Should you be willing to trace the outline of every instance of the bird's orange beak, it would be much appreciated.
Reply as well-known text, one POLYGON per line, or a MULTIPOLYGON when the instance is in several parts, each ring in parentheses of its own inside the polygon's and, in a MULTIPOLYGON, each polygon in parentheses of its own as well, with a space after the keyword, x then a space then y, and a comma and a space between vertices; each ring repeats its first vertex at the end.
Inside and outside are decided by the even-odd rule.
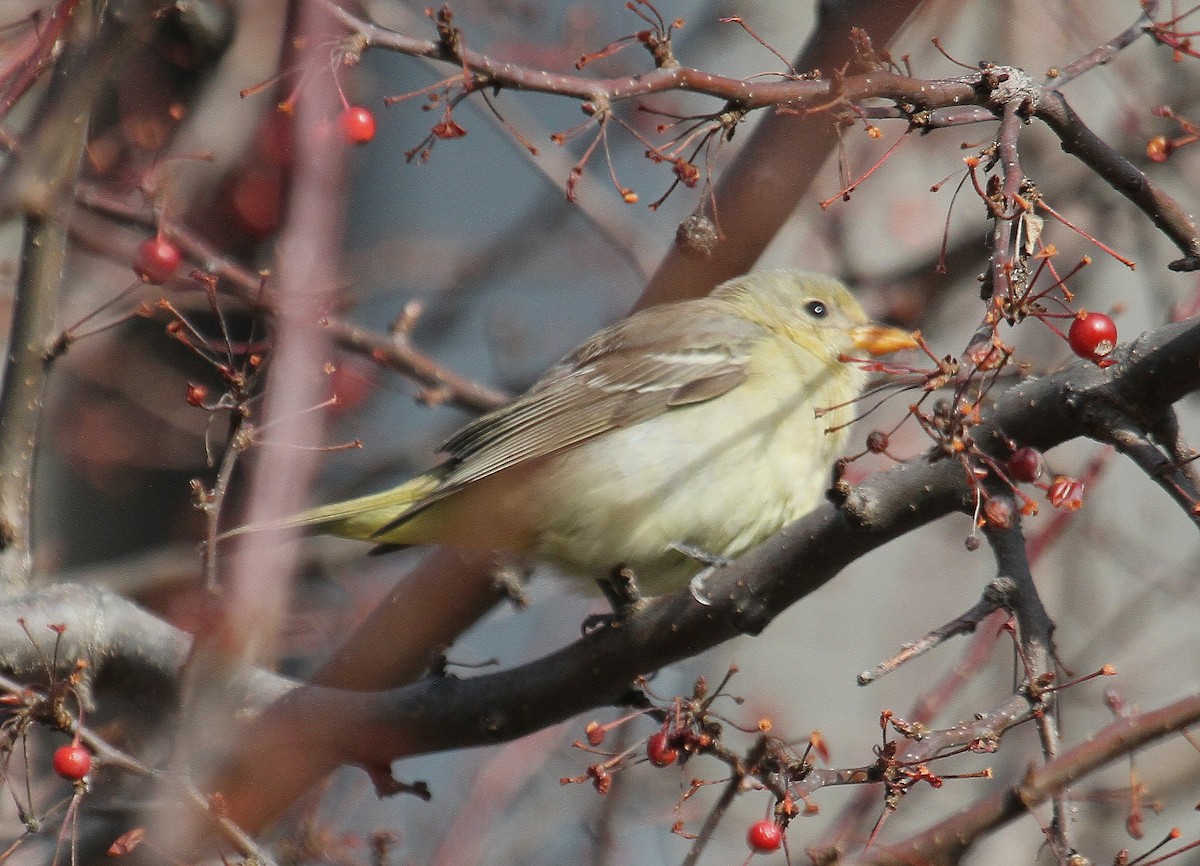
POLYGON ((872 357, 918 347, 917 332, 909 332, 898 328, 872 323, 868 323, 851 328, 850 334, 855 347, 869 353, 872 357))

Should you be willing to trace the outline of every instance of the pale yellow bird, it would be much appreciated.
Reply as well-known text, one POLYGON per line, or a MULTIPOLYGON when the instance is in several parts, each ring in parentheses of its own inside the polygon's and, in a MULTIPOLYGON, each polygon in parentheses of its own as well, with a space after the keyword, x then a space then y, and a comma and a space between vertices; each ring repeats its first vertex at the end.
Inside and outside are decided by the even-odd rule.
POLYGON ((681 586, 702 569, 704 563, 679 548, 732 559, 817 506, 830 485, 833 460, 845 449, 853 401, 863 390, 867 373, 841 356, 885 353, 916 345, 910 333, 871 323, 847 289, 832 278, 791 270, 755 272, 723 283, 707 297, 648 308, 596 333, 513 402, 467 425, 444 444, 449 459, 429 472, 390 490, 316 508, 285 520, 285 525, 388 545, 438 544, 509 552, 556 565, 567 574, 592 580, 608 577, 619 565, 633 570, 639 588, 653 594, 681 586))

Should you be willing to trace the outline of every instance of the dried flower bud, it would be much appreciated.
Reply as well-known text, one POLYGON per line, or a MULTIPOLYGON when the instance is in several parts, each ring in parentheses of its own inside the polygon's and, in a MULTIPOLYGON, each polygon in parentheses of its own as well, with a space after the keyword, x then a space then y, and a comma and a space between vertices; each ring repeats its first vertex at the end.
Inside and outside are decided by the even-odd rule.
POLYGON ((708 217, 702 214, 696 213, 688 217, 679 225, 676 235, 676 244, 685 255, 700 258, 707 258, 711 256, 719 240, 719 234, 715 225, 708 217))

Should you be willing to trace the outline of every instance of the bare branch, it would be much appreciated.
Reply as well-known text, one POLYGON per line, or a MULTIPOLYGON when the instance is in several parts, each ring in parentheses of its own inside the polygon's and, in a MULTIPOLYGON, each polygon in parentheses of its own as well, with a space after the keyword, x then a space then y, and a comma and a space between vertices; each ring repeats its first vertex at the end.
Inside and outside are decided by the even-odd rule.
POLYGON ((1077 157, 1146 214, 1185 255, 1167 266, 1172 270, 1185 272, 1200 269, 1200 235, 1193 219, 1179 203, 1154 183, 1140 170, 1087 127, 1057 90, 1046 90, 1037 101, 1034 114, 1048 125, 1060 139, 1064 151, 1077 157))
POLYGON ((1003 607, 1004 595, 999 584, 994 580, 985 589, 979 601, 969 610, 942 626, 929 632, 921 638, 911 643, 906 643, 901 651, 889 659, 857 675, 859 685, 869 685, 907 662, 916 658, 956 636, 973 633, 978 625, 994 612, 1003 607))
MULTIPOLYGON (((301 688, 263 715, 221 789, 228 791, 254 790, 256 797, 230 799, 248 812, 233 814, 252 826, 269 819, 298 793, 279 779, 269 803, 253 782, 266 766, 278 766, 280 749, 311 756, 312 766, 327 769, 347 760, 375 766, 406 755, 511 739, 598 705, 623 703, 633 679, 741 634, 761 632, 779 612, 833 578, 845 565, 890 540, 949 512, 972 509, 975 495, 958 462, 915 460, 873 477, 849 492, 843 507, 826 504, 711 578, 711 605, 700 605, 688 590, 655 599, 616 629, 603 629, 554 654, 509 671, 464 680, 432 677, 392 691, 353 695, 331 689, 301 688), (333 744, 326 735, 333 725, 345 734, 333 744)), ((1090 401, 1168 403, 1200 387, 1200 322, 1170 324, 1121 349, 1121 361, 1105 369, 1082 360, 1053 375, 1027 381, 1002 394, 974 433, 980 446, 1007 449, 1013 440, 1044 449, 1084 433, 1081 409, 1090 401)), ((1039 659, 1049 659, 1051 625, 1037 601, 1026 593, 1019 609, 1023 639, 1036 646, 1039 659)))
POLYGON ((1124 716, 1040 768, 1031 768, 1020 783, 1000 790, 950 818, 940 822, 903 842, 870 851, 848 863, 882 866, 907 866, 915 862, 950 862, 953 852, 965 852, 981 837, 1026 814, 1072 783, 1119 757, 1200 721, 1200 695, 1193 695, 1157 709, 1124 716))
POLYGON ((503 393, 469 379, 434 361, 428 356, 416 350, 407 339, 391 339, 343 321, 330 318, 325 325, 331 336, 339 345, 364 355, 395 370, 435 393, 443 401, 477 412, 486 412, 506 404, 510 398, 503 393))

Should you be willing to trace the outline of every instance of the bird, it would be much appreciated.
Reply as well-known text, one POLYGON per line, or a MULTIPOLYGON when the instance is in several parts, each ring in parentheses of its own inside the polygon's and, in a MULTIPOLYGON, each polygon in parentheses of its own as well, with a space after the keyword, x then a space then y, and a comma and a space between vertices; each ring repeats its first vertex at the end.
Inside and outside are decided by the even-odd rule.
MULTIPOLYGON (((853 406, 867 383, 867 372, 847 357, 885 354, 917 345, 911 332, 871 322, 849 290, 834 278, 792 268, 752 272, 721 284, 707 296, 648 307, 596 333, 550 369, 520 397, 464 426, 441 447, 448 457, 431 470, 391 489, 307 510, 274 524, 372 542, 387 547, 432 544, 504 552, 553 567, 584 589, 624 568, 642 594, 656 595, 686 585, 710 563, 733 559, 818 506, 831 483, 833 463, 846 447, 853 406)), ((258 527, 232 529, 228 536, 258 527)))

